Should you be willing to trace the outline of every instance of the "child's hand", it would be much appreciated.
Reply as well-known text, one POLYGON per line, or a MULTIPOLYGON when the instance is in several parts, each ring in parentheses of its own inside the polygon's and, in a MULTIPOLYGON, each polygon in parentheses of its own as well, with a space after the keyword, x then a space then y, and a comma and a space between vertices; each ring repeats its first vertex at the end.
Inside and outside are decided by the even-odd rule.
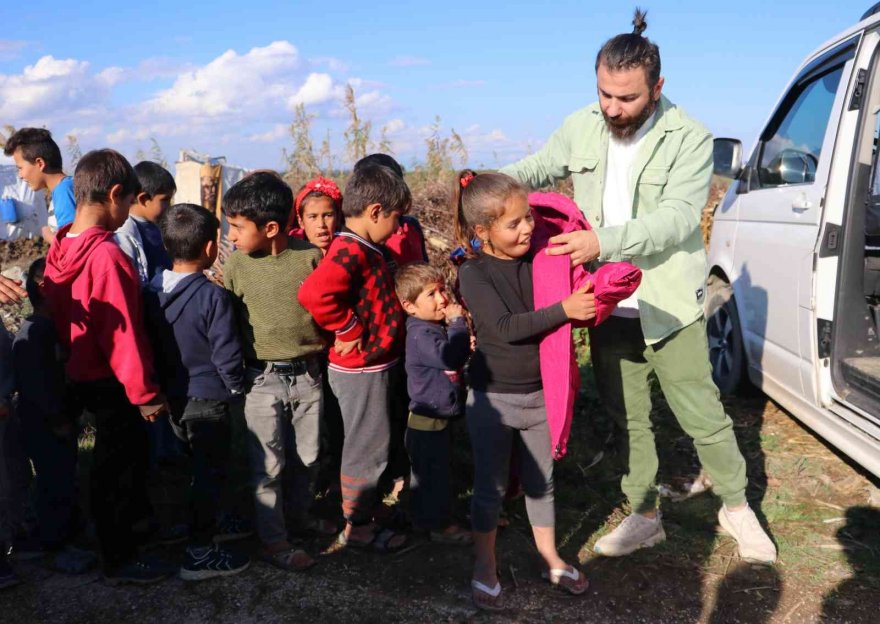
POLYGON ((169 409, 163 397, 159 397, 159 401, 151 404, 138 406, 141 415, 147 422, 155 422, 162 414, 169 409))
POLYGON ((567 298, 563 300, 562 305, 567 317, 572 320, 588 321, 592 319, 596 316, 595 295, 591 292, 593 287, 592 282, 588 282, 583 286, 574 292, 567 298))
POLYGON ((451 321, 455 319, 463 316, 463 311, 462 306, 456 303, 449 302, 443 310, 447 321, 451 321))
POLYGON ((337 340, 335 341, 334 348, 335 352, 341 356, 345 356, 355 350, 359 352, 362 351, 363 336, 360 336, 356 339, 348 342, 337 340))
POLYGON ((21 286, 21 281, 15 280, 2 276, 0 276, 0 304, 20 303, 23 298, 27 297, 27 293, 21 286))

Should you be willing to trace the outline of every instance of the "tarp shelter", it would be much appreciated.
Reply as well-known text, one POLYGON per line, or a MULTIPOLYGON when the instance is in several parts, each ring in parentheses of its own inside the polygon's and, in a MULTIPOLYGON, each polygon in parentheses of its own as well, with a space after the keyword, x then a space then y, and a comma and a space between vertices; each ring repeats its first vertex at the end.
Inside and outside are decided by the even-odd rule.
MULTIPOLYGON (((0 217, 0 240, 8 241, 29 238, 40 237, 42 228, 48 221, 48 214, 44 192, 35 192, 22 180, 18 176, 17 168, 13 165, 0 165, 0 199, 12 200, 14 207, 14 216, 8 213, 0 217)), ((11 207, 7 201, 6 206, 11 207)))
POLYGON ((177 189, 174 199, 175 203, 190 203, 201 205, 215 213, 223 225, 223 234, 225 234, 227 227, 222 217, 221 203, 223 194, 234 184, 240 180, 248 173, 247 169, 226 164, 226 157, 212 157, 188 150, 181 150, 175 166, 175 181, 177 189))
POLYGON ((214 268, 214 274, 218 279, 222 279, 222 265, 232 248, 226 238, 228 226, 222 214, 222 197, 225 192, 248 173, 247 169, 226 164, 226 157, 212 157, 189 150, 181 150, 175 166, 175 181, 177 189, 174 199, 174 203, 191 203, 203 206, 214 213, 220 221, 221 225, 219 256, 214 268))

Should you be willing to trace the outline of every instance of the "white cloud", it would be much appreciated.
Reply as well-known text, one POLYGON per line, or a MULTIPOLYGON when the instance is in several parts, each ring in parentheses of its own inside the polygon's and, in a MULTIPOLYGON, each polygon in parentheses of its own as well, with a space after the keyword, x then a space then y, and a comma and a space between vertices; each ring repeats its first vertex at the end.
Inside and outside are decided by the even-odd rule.
POLYGON ((270 143, 284 138, 288 133, 288 126, 285 124, 277 124, 272 128, 265 132, 252 134, 247 137, 247 140, 251 142, 266 143, 270 143))
POLYGON ((88 114, 109 94, 106 78, 89 74, 90 63, 73 59, 57 59, 50 55, 41 57, 35 64, 26 66, 20 75, 0 75, 0 119, 11 122, 33 122, 57 115, 61 110, 74 115, 88 114))
POLYGON ((310 73, 305 82, 297 91, 294 95, 289 98, 287 104, 288 108, 292 109, 301 104, 309 106, 326 102, 332 99, 338 99, 344 96, 344 87, 340 85, 335 85, 331 76, 324 73, 310 73))
POLYGON ((394 135, 400 132, 406 128, 406 123, 402 120, 398 118, 394 118, 385 123, 383 127, 385 131, 389 136, 394 135))
POLYGON ((264 47, 254 48, 244 55, 240 55, 233 50, 228 50, 205 66, 180 74, 172 87, 160 92, 145 105, 144 112, 148 115, 204 116, 209 117, 227 115, 260 113, 276 102, 279 96, 291 96, 295 91, 289 75, 299 67, 299 55, 297 49, 288 41, 276 41, 264 47))
POLYGON ((410 67, 430 65, 430 60, 422 57, 404 55, 396 57, 389 62, 389 65, 397 67, 410 67))

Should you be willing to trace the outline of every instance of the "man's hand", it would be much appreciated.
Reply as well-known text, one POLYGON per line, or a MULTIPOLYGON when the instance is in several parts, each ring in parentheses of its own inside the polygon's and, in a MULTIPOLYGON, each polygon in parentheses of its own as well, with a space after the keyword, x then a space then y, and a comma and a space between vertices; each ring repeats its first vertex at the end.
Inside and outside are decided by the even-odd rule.
POLYGON ((27 293, 21 286, 21 282, 19 281, 0 276, 0 304, 20 303, 23 298, 27 297, 27 293))
POLYGON ((592 230, 578 231, 562 234, 552 237, 549 241, 552 246, 547 247, 546 251, 547 255, 561 255, 570 254, 572 267, 594 260, 599 257, 600 247, 598 238, 592 230))
POLYGON ((160 401, 146 405, 137 406, 142 416, 147 422, 154 422, 169 409, 166 402, 163 397, 158 397, 160 401))
POLYGON ((354 340, 345 342, 345 341, 336 340, 334 346, 335 352, 341 356, 345 356, 355 350, 360 351, 362 350, 363 334, 354 340))

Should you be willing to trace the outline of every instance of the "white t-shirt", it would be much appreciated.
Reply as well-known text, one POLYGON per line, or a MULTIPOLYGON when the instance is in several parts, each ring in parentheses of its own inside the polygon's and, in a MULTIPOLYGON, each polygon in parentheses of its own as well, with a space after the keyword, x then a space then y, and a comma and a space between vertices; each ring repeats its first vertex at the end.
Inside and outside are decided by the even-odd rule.
MULTIPOLYGON (((618 139, 611 133, 609 137, 603 196, 603 226, 618 226, 633 219, 633 191, 631 184, 633 164, 646 135, 653 125, 655 116, 651 115, 634 135, 626 139, 618 139)), ((637 291, 628 298, 620 302, 612 315, 633 318, 639 317, 637 291)))

